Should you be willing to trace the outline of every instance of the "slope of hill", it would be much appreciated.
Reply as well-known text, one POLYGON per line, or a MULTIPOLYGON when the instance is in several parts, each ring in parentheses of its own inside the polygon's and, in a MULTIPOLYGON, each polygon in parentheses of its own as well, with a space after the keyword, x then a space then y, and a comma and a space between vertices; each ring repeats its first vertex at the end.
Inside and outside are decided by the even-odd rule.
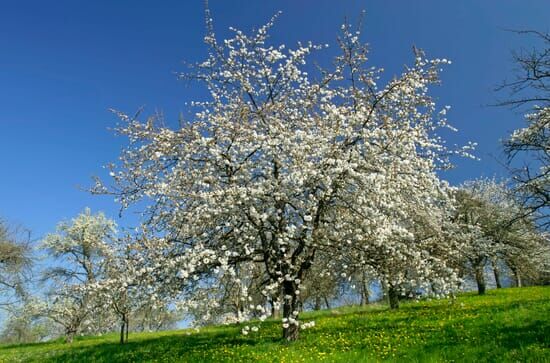
POLYGON ((550 362, 550 286, 493 290, 485 296, 461 295, 455 301, 443 300, 403 304, 399 311, 390 311, 385 306, 353 307, 302 314, 304 320, 315 320, 315 327, 302 331, 299 342, 287 344, 280 340, 280 323, 272 321, 264 322, 260 331, 243 336, 239 332, 242 327, 228 326, 205 328, 197 332, 192 330, 131 334, 129 343, 122 346, 118 344, 116 334, 99 337, 82 337, 69 346, 59 341, 46 343, 0 347, 0 362, 250 362, 375 362, 379 361, 412 362, 485 362, 550 362))

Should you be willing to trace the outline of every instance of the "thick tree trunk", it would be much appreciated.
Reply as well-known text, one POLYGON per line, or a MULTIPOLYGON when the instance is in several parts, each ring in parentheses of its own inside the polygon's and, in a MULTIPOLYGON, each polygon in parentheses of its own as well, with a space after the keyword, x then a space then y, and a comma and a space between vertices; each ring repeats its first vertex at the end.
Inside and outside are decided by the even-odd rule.
POLYGON ((124 344, 124 337, 125 323, 123 322, 121 322, 120 333, 120 344, 124 344))
POLYGON ((70 344, 71 343, 73 342, 74 338, 75 334, 76 336, 76 331, 73 329, 67 329, 66 331, 65 338, 65 342, 70 344))
POLYGON ((502 286, 500 280, 500 272, 498 268, 497 263, 496 261, 492 261, 492 267, 495 280, 496 288, 498 289, 502 288, 502 286))
POLYGON ((388 296, 389 304, 391 309, 398 309, 399 307, 399 295, 397 289, 394 287, 390 286, 388 290, 388 296))
POLYGON ((299 309, 295 283, 292 281, 285 281, 283 284, 284 303, 283 304, 283 318, 286 319, 283 323, 283 339, 290 341, 294 341, 298 339, 299 333, 299 328, 297 324, 292 324, 290 319, 298 321, 298 315, 293 313, 299 309))
POLYGON ((484 295, 486 291, 486 285, 483 265, 482 265, 475 267, 475 277, 477 285, 479 295, 484 295))

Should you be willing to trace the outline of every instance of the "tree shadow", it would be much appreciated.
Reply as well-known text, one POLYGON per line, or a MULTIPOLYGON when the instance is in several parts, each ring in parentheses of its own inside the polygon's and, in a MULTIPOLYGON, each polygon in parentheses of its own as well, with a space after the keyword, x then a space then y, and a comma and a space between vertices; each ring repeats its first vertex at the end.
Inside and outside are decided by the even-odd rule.
POLYGON ((88 346, 73 346, 61 352, 57 351, 53 355, 42 357, 41 362, 58 362, 62 363, 71 362, 128 362, 151 361, 197 361, 198 354, 206 358, 212 350, 217 350, 224 346, 230 347, 241 346, 253 346, 268 342, 281 341, 272 337, 266 337, 262 339, 247 338, 235 332, 203 332, 186 335, 182 334, 150 338, 143 340, 131 340, 123 345, 112 341, 88 346))
POLYGON ((472 336, 471 333, 468 341, 460 340, 461 336, 460 331, 451 327, 447 327, 440 330, 439 334, 433 335, 424 344, 420 344, 415 347, 407 349, 404 353, 401 358, 406 361, 407 356, 423 357, 428 357, 432 356, 442 358, 447 351, 456 350, 460 350, 471 353, 472 351, 476 352, 475 359, 476 362, 495 361, 502 361, 503 354, 515 350, 519 350, 534 345, 550 348, 550 326, 544 324, 543 320, 521 327, 504 327, 488 326, 477 334, 472 336))

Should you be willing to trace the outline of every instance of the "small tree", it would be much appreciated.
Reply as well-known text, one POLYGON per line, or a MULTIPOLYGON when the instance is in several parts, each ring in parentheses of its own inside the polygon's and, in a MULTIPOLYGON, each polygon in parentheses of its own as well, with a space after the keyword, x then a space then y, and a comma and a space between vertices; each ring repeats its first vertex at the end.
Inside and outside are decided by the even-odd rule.
POLYGON ((93 215, 88 208, 70 222, 61 222, 57 227, 56 233, 47 235, 41 244, 49 255, 57 261, 56 265, 48 268, 44 271, 43 280, 48 283, 49 288, 46 312, 50 318, 64 327, 67 342, 72 342, 75 335, 82 330, 84 324, 88 326, 90 332, 101 330, 104 323, 94 319, 93 313, 99 302, 89 286, 105 277, 108 260, 112 252, 111 242, 116 232, 116 224, 101 213, 93 215))
POLYGON ((481 295, 485 294, 486 289, 485 268, 487 263, 497 252, 499 248, 496 243, 487 232, 489 232, 484 223, 491 223, 492 218, 491 211, 488 205, 476 197, 475 192, 469 192, 465 190, 459 190, 456 195, 456 199, 458 203, 457 214, 456 220, 461 227, 457 232, 457 238, 461 240, 465 246, 462 253, 464 263, 463 266, 466 274, 474 277, 477 285, 478 293, 481 295))
POLYGON ((332 301, 337 296, 342 280, 341 273, 345 270, 332 260, 330 255, 319 253, 314 264, 305 275, 300 291, 301 305, 306 305, 315 310, 320 310, 323 305, 328 309, 332 301))
POLYGON ((116 256, 119 258, 114 258, 109 261, 107 277, 103 280, 98 282, 89 288, 95 293, 99 293, 104 303, 103 308, 110 308, 119 319, 120 333, 120 344, 125 344, 128 340, 130 325, 130 316, 144 301, 140 301, 139 290, 139 285, 132 275, 132 270, 129 262, 125 257, 116 256))
MULTIPOLYGON (((97 309, 106 312, 108 316, 117 320, 120 333, 120 344, 128 342, 129 332, 146 329, 157 330, 174 324, 179 317, 176 311, 168 306, 173 303, 164 292, 154 283, 158 277, 154 272, 153 268, 146 266, 147 261, 139 261, 144 257, 137 252, 150 242, 131 235, 126 235, 111 246, 109 254, 105 256, 102 278, 85 285, 87 293, 92 296, 98 303, 97 309), (130 322, 135 319, 131 329, 130 322)), ((157 264, 159 260, 153 259, 153 264, 157 264)), ((115 323, 112 326, 116 329, 115 323)))
POLYGON ((144 293, 143 287, 146 282, 140 280, 139 272, 135 267, 135 262, 132 257, 129 248, 122 246, 115 251, 113 250, 108 259, 106 265, 104 278, 90 285, 89 290, 99 298, 103 302, 102 309, 111 309, 115 316, 119 318, 120 334, 120 343, 123 344, 128 341, 130 326, 130 319, 133 313, 142 307, 148 304, 147 297, 144 293))

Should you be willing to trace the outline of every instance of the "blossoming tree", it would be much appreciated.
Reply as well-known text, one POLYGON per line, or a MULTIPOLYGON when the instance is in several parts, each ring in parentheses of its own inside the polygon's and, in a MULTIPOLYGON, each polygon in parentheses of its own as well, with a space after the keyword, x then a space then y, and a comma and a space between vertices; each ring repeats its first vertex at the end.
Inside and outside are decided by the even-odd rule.
MULTIPOLYGON (((128 137, 130 143, 117 164, 111 165, 112 187, 97 180, 95 193, 115 193, 123 208, 145 201, 144 225, 151 235, 148 246, 141 250, 143 265, 156 280, 159 291, 182 295, 184 304, 199 295, 202 307, 217 307, 204 290, 230 278, 237 286, 247 316, 261 312, 260 320, 266 317, 265 304, 253 304, 247 289, 247 277, 241 273, 251 264, 260 265, 263 272, 262 295, 268 298, 281 296, 283 337, 289 340, 298 339, 301 284, 319 252, 335 255, 376 252, 385 254, 387 261, 412 259, 407 268, 421 281, 451 273, 446 269, 436 269, 431 262, 430 251, 415 238, 409 212, 417 206, 424 211, 437 213, 447 197, 447 186, 437 177, 436 170, 448 166, 450 153, 435 132, 446 125, 446 107, 439 112, 428 92, 428 86, 439 83, 438 72, 446 60, 427 60, 421 51, 414 51, 414 64, 384 85, 379 85, 382 70, 367 66, 367 47, 349 25, 344 25, 338 41, 340 51, 331 70, 308 68, 310 56, 325 47, 307 43, 292 49, 268 44, 268 34, 274 19, 250 35, 234 29, 234 37, 220 43, 216 39, 208 11, 206 41, 210 51, 208 58, 182 77, 201 82, 209 89, 210 100, 192 103, 198 110, 193 119, 175 128, 168 127, 158 116, 144 121, 117 111, 123 123, 117 131, 128 137)), ((401 283, 407 274, 394 274, 392 282, 401 283)), ((243 332, 256 331, 256 327, 244 327, 243 332)))
MULTIPOLYGON (((44 271, 43 279, 48 283, 49 290, 43 308, 44 314, 64 328, 67 342, 71 342, 76 334, 83 331, 96 332, 102 328, 98 322, 97 308, 99 304, 96 293, 90 289, 91 285, 104 278, 112 250, 113 238, 116 232, 116 224, 101 213, 94 215, 87 209, 71 221, 59 223, 56 233, 48 234, 42 242, 42 247, 55 259, 55 263, 44 271)), ((99 310, 103 315, 107 312, 99 310)))
POLYGON ((512 190, 507 187, 506 183, 488 179, 479 179, 464 183, 456 194, 457 205, 455 222, 458 227, 454 232, 454 238, 462 239, 461 255, 463 260, 463 265, 466 274, 474 276, 478 289, 479 294, 484 294, 486 289, 485 270, 489 264, 492 269, 497 287, 501 287, 499 265, 504 264, 507 269, 511 270, 517 284, 521 286, 522 276, 534 280, 548 270, 549 247, 547 237, 536 228, 536 224, 512 190))

